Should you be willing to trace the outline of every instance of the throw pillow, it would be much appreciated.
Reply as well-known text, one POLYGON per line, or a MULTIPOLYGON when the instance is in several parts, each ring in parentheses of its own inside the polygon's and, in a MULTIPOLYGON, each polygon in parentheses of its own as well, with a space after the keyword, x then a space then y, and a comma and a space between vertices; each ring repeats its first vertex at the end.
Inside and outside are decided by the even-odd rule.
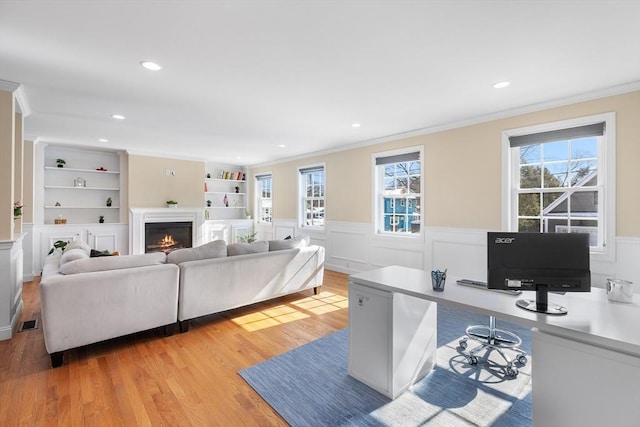
POLYGON ((308 236, 296 236, 295 238, 291 238, 283 240, 269 240, 269 251, 285 250, 287 249, 302 248, 308 246, 310 240, 308 236))
POLYGON ((170 263, 179 264, 183 262, 205 259, 227 257, 227 251, 226 242, 223 240, 215 240, 197 247, 180 249, 172 251, 167 255, 167 262, 170 263))
POLYGON ((60 265, 63 265, 73 261, 87 259, 90 257, 84 250, 79 248, 69 250, 65 250, 60 257, 60 265))
POLYGON ((101 271, 141 267, 166 263, 166 256, 164 252, 154 252, 145 254, 121 256, 87 258, 69 262, 61 266, 60 273, 65 274, 73 274, 86 273, 96 271, 101 271))
POLYGON ((81 240, 75 240, 70 242, 66 245, 64 250, 65 252, 74 249, 81 249, 88 255, 90 255, 91 249, 91 247, 85 242, 81 240))
POLYGON ((231 244, 227 246, 227 256, 243 255, 255 253, 268 252, 269 250, 269 243, 266 241, 258 241, 250 243, 237 243, 231 244))

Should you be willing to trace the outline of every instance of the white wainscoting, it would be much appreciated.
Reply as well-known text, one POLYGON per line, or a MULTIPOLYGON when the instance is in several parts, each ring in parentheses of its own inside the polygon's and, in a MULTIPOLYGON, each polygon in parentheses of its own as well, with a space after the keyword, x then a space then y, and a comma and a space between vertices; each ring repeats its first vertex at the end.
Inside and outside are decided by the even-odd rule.
MULTIPOLYGON (((373 229, 369 223, 327 222, 325 232, 311 231, 297 227, 295 221, 274 221, 275 238, 282 238, 288 235, 306 234, 311 236, 312 243, 323 245, 326 249, 325 268, 348 274, 353 274, 389 265, 399 265, 426 270, 447 269, 450 276, 482 280, 486 280, 486 234, 488 230, 432 227, 427 227, 423 238, 416 239, 388 238, 374 236, 373 229)), ((634 283, 636 292, 640 293, 640 238, 618 237, 616 241, 616 261, 605 261, 594 258, 591 263, 592 279, 592 286, 604 288, 606 284, 606 278, 611 277, 628 280, 634 283)))

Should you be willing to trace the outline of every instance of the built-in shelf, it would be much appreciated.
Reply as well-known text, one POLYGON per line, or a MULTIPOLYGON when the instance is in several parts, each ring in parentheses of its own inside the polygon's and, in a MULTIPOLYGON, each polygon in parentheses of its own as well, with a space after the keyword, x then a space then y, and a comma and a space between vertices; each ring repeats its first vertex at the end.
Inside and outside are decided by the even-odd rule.
POLYGON ((218 206, 216 207, 206 207, 206 209, 246 209, 246 206, 231 206, 227 207, 223 206, 222 207, 218 206))
POLYGON ((91 190, 110 191, 119 191, 119 188, 94 187, 90 187, 68 186, 46 186, 43 188, 48 189, 61 189, 82 190, 91 190))
POLYGON ((245 193, 226 192, 222 191, 207 191, 209 192, 205 192, 205 194, 210 194, 225 195, 229 195, 244 196, 247 194, 245 193))
POLYGON ((119 209, 119 207, 117 206, 64 206, 44 206, 45 209, 119 209))
POLYGON ((55 167, 47 166, 46 165, 45 170, 52 170, 64 172, 69 171, 67 172, 86 173, 109 174, 118 174, 121 172, 117 171, 113 171, 107 170, 108 171, 103 171, 92 169, 69 168, 67 167, 61 168, 55 167))

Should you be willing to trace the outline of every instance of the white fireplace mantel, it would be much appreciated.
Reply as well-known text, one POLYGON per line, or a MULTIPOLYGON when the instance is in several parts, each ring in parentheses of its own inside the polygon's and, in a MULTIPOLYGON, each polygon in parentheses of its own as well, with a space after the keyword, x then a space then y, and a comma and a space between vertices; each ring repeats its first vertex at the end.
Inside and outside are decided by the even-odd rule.
POLYGON ((193 247, 203 244, 203 234, 204 212, 202 209, 192 208, 131 208, 129 217, 130 235, 129 247, 131 254, 140 254, 145 253, 145 224, 157 222, 192 222, 192 237, 193 247))

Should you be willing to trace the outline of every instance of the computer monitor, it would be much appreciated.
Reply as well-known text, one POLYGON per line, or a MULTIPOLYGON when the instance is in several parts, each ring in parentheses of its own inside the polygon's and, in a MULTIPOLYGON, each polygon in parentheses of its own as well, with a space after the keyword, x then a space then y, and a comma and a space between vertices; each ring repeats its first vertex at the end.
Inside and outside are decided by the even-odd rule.
POLYGON ((589 245, 589 235, 585 233, 532 233, 510 232, 488 232, 487 237, 487 289, 536 291, 536 300, 519 300, 515 302, 521 308, 536 312, 559 315, 566 314, 568 310, 562 306, 548 302, 548 292, 591 292, 589 245))

